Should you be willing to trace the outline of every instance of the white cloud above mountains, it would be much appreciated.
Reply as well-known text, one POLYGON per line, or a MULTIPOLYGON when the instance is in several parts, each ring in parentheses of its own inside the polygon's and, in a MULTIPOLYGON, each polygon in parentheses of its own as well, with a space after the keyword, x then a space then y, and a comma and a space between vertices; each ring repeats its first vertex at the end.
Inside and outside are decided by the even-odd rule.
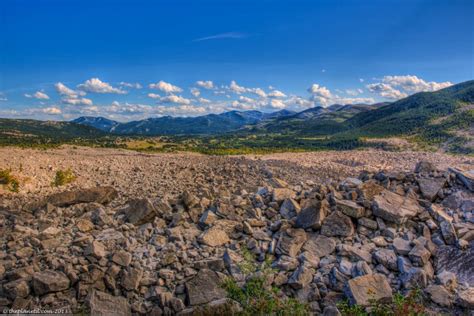
POLYGON ((93 93, 108 93, 121 94, 125 94, 128 92, 117 88, 112 87, 109 83, 107 83, 102 81, 98 78, 92 78, 88 80, 87 80, 82 84, 78 84, 77 88, 86 92, 93 93))
POLYGON ((156 89, 164 92, 169 94, 174 93, 179 93, 183 91, 184 90, 179 87, 163 81, 159 81, 158 83, 153 83, 149 85, 149 88, 152 89, 156 89))
MULTIPOLYGON (((357 82, 351 87, 346 87, 339 89, 332 89, 318 82, 311 84, 306 95, 300 95, 290 94, 267 85, 263 88, 243 86, 235 80, 231 80, 229 84, 218 84, 210 80, 198 80, 185 89, 162 80, 155 83, 151 83, 144 87, 139 83, 121 82, 114 86, 97 78, 92 78, 72 88, 61 82, 58 82, 53 86, 61 99, 57 101, 51 100, 48 89, 40 90, 24 96, 41 101, 37 108, 28 109, 24 111, 25 115, 55 115, 63 118, 80 115, 100 115, 128 120, 149 116, 164 115, 179 115, 190 116, 211 113, 218 113, 230 110, 251 110, 272 111, 284 109, 295 110, 302 110, 316 106, 328 106, 335 104, 374 103, 379 101, 396 100, 421 91, 433 91, 450 86, 452 82, 444 82, 426 81, 416 76, 410 75, 397 76, 392 74, 383 77, 364 80, 353 79, 357 82), (116 94, 121 95, 119 101, 112 103, 105 94, 116 94), (151 98, 150 105, 142 104, 143 97, 151 98), (96 97, 98 99, 88 97, 94 93, 105 95, 96 97), (130 90, 130 94, 126 91, 122 89, 130 90), (136 91, 144 88, 144 91, 136 91)), ((1 101, 5 94, 0 94, 1 101)), ((16 115, 22 111, 15 111, 16 115)))

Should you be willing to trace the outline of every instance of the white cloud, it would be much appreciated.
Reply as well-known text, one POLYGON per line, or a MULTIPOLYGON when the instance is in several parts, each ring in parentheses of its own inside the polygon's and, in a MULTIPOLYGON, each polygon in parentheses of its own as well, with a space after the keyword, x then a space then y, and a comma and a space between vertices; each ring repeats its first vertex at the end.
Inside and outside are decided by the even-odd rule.
POLYGON ((384 98, 388 99, 397 100, 403 98, 407 96, 407 94, 396 89, 391 86, 391 85, 383 83, 375 83, 373 84, 369 84, 368 83, 367 88, 370 92, 375 93, 379 95, 384 98))
POLYGON ((214 84, 213 81, 198 81, 197 80, 196 85, 202 88, 207 89, 209 90, 214 88, 214 84))
POLYGON ((154 84, 150 84, 149 87, 151 89, 156 89, 164 92, 169 94, 172 93, 179 93, 183 91, 180 87, 172 85, 172 84, 163 81, 159 81, 159 82, 154 84))
POLYGON ((406 91, 414 93, 418 92, 429 91, 434 91, 448 87, 453 84, 450 82, 428 82, 416 76, 410 75, 403 76, 385 76, 382 80, 382 82, 390 85, 395 87, 399 87, 406 91))
MULTIPOLYGON (((373 103, 376 101, 372 98, 349 98, 341 97, 332 93, 329 89, 325 87, 318 84, 314 84, 307 90, 312 94, 311 99, 316 105, 319 105, 324 107, 329 106, 333 104, 347 104, 368 103, 373 103)), ((357 94, 360 90, 355 90, 357 94)))
POLYGON ((76 98, 79 96, 84 96, 86 93, 82 91, 75 91, 69 88, 62 83, 60 82, 59 82, 55 84, 55 86, 57 93, 63 96, 67 96, 70 98, 76 98))
POLYGON ((125 82, 121 82, 118 84, 122 87, 138 89, 142 89, 142 85, 138 83, 131 83, 125 82))
POLYGON ((150 98, 155 99, 159 99, 162 97, 158 94, 152 93, 148 93, 148 95, 146 95, 150 98))
POLYGON ((268 97, 277 98, 283 98, 287 96, 282 92, 278 90, 274 90, 268 94, 268 97))
POLYGON ((118 88, 114 88, 109 84, 100 80, 99 78, 91 78, 83 83, 78 85, 78 89, 88 92, 95 93, 109 93, 122 94, 126 94, 127 92, 118 88))
POLYGON ((72 105, 83 105, 90 106, 93 104, 92 100, 91 100, 87 98, 63 98, 61 101, 62 103, 72 105))
POLYGON ((238 94, 244 93, 248 91, 247 90, 245 87, 241 86, 240 86, 235 82, 237 81, 232 80, 230 84, 229 89, 230 90, 235 93, 238 94))
POLYGON ((411 94, 415 93, 428 91, 429 92, 436 91, 451 86, 452 82, 428 82, 413 75, 404 75, 402 76, 385 76, 378 82, 366 85, 370 92, 375 93, 386 99, 391 99, 395 100, 403 98, 411 94))
POLYGON ((286 107, 286 105, 282 100, 276 99, 272 99, 270 102, 270 106, 273 108, 278 109, 282 109, 286 107))
POLYGON ((211 103, 211 100, 204 98, 198 98, 198 102, 201 103, 208 104, 206 103, 211 103))
POLYGON ((160 103, 170 103, 187 105, 191 104, 191 100, 185 98, 181 96, 174 95, 170 95, 168 96, 167 96, 160 98, 160 103))
POLYGON ((266 98, 267 96, 265 92, 260 88, 253 88, 255 89, 251 89, 248 91, 262 98, 266 98))
POLYGON ((200 96, 201 93, 199 89, 195 88, 190 88, 190 91, 193 96, 196 97, 200 96))
POLYGON ((24 96, 28 98, 33 98, 41 100, 46 100, 50 99, 48 95, 43 92, 39 91, 36 91, 33 95, 25 93, 24 96))
POLYGON ((62 110, 60 108, 56 107, 47 107, 40 110, 45 114, 54 115, 58 115, 62 113, 62 110))

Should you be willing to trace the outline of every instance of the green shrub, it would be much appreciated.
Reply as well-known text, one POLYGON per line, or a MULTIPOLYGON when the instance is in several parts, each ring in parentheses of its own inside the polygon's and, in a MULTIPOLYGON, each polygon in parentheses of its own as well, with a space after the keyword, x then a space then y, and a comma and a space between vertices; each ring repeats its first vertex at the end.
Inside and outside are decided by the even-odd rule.
POLYGON ((4 170, 0 170, 0 184, 7 188, 9 190, 13 192, 19 192, 20 186, 19 180, 14 176, 11 173, 11 169, 2 169, 4 170))
POLYGON ((51 185, 54 186, 60 186, 73 182, 76 178, 76 177, 72 170, 70 168, 66 170, 59 170, 57 171, 54 179, 51 185))
POLYGON ((425 308, 421 291, 417 289, 409 292, 407 296, 405 296, 399 293, 394 294, 390 303, 379 302, 375 300, 371 300, 370 305, 366 311, 362 306, 349 304, 348 300, 344 300, 336 305, 343 316, 417 316, 421 316, 425 315, 425 308))

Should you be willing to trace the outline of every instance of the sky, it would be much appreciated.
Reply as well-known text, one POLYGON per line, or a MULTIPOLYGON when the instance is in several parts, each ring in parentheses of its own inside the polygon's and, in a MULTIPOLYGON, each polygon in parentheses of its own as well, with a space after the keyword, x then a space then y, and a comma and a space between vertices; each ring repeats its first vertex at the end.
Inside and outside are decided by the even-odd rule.
POLYGON ((0 117, 69 120, 83 115, 102 116, 121 121, 128 121, 165 115, 180 116, 194 116, 233 110, 277 111, 284 109, 297 110, 334 104, 371 103, 396 100, 421 91, 433 91, 474 78, 474 0, 360 0, 292 1, 232 0, 207 1, 79 0, 1 0, 0 5, 0 117))

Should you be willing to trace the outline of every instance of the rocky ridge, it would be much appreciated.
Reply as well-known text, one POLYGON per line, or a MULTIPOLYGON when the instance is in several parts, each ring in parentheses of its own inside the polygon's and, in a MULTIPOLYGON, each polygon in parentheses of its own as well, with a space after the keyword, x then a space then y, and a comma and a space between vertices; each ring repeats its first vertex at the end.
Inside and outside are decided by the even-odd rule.
MULTIPOLYGON (((265 276, 268 284, 279 288, 283 297, 292 297, 309 305, 311 313, 329 315, 337 311, 336 302, 348 297, 351 303, 367 307, 372 299, 389 301, 395 292, 405 292, 418 287, 424 292, 430 312, 462 313, 474 309, 474 178, 471 172, 455 168, 439 170, 431 163, 421 160, 412 172, 384 171, 363 171, 355 178, 347 178, 339 182, 319 184, 309 180, 296 185, 290 185, 269 173, 265 174, 265 185, 258 186, 254 193, 238 187, 220 187, 213 192, 202 187, 159 197, 137 197, 124 200, 111 185, 56 193, 24 204, 5 204, 0 210, 0 243, 2 250, 0 261, 0 307, 16 309, 42 309, 65 308, 74 311, 86 310, 95 315, 121 315, 142 314, 165 315, 197 313, 203 305, 216 312, 225 305, 238 312, 242 307, 228 298, 222 284, 229 276, 241 284, 262 271, 247 273, 242 267, 245 251, 253 255, 257 266, 269 261, 273 272, 265 276)), ((239 178, 239 171, 230 168, 226 171, 234 178, 239 178)))

